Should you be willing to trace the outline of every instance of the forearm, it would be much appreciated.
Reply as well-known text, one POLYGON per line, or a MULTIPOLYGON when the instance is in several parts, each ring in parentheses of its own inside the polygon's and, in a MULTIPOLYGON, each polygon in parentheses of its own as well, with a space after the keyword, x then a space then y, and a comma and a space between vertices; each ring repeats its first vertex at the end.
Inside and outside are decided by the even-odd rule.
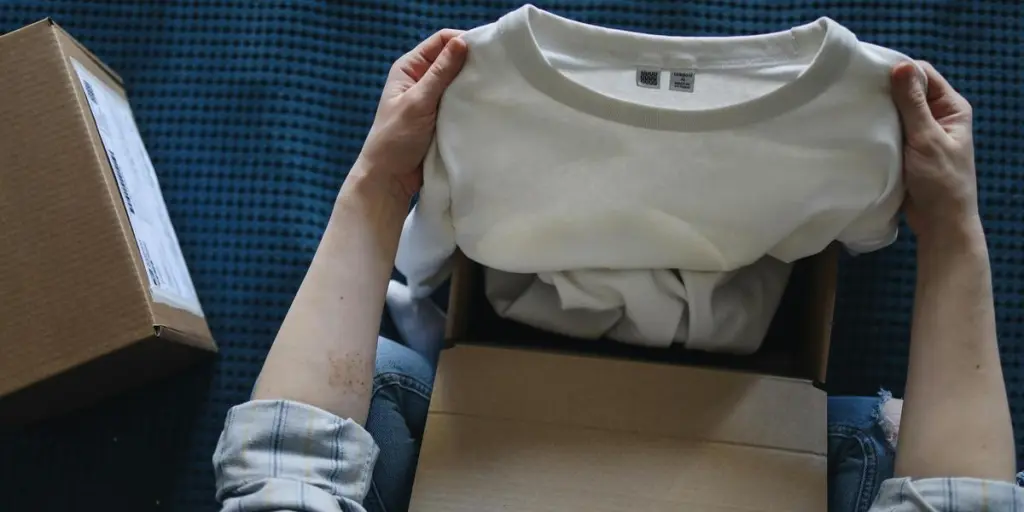
POLYGON ((961 476, 1008 480, 1014 477, 1014 443, 997 342, 990 267, 985 239, 979 219, 960 222, 954 229, 918 234, 918 271, 907 383, 896 461, 896 476, 928 477, 933 476, 961 476))
POLYGON ((357 164, 343 185, 330 220, 312 262, 270 351, 253 393, 253 399, 289 399, 313 405, 340 416, 364 423, 369 406, 378 331, 387 283, 390 276, 403 220, 408 208, 408 198, 387 183, 370 179, 357 164))

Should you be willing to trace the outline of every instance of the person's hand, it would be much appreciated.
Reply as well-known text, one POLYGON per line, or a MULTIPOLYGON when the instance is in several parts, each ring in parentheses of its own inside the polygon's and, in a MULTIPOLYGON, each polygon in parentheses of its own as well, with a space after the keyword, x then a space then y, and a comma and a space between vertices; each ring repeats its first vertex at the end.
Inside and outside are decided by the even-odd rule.
POLYGON ((366 177, 382 180, 407 199, 417 192, 422 184, 422 163, 434 133, 438 104, 444 91, 461 70, 468 52, 466 43, 457 37, 463 32, 446 28, 434 34, 395 62, 391 68, 378 107, 375 119, 352 172, 365 173, 366 177))
POLYGON ((928 85, 923 84, 919 69, 909 62, 900 63, 893 68, 891 75, 893 96, 903 124, 904 138, 903 162, 904 180, 907 192, 904 210, 909 224, 919 238, 965 227, 980 226, 972 130, 972 110, 970 105, 928 62, 918 61, 918 66, 924 73, 928 85))

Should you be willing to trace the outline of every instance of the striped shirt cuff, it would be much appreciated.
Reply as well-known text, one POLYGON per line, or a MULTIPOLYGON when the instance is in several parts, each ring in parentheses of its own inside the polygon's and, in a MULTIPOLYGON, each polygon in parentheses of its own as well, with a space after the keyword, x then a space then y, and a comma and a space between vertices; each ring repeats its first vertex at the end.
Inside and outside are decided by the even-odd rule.
POLYGON ((913 480, 909 478, 898 478, 884 481, 877 497, 870 511, 903 512, 932 511, 940 512, 959 511, 994 512, 1024 511, 1024 491, 1013 483, 969 478, 932 478, 913 480))
POLYGON ((358 424, 309 405, 285 400, 257 400, 244 403, 229 410, 213 460, 216 475, 217 497, 225 510, 290 510, 316 512, 327 511, 362 511, 361 503, 368 490, 378 449, 369 433, 358 424))

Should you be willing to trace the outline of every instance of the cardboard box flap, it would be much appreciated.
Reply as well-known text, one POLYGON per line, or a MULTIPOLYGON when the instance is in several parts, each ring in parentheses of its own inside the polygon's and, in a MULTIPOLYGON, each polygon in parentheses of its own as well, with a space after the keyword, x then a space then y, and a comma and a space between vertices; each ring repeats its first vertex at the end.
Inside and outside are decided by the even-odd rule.
POLYGON ((603 512, 640 510, 665 512, 692 511, 741 512, 770 510, 819 512, 827 508, 827 459, 822 456, 734 445, 683 440, 633 433, 476 417, 432 415, 421 450, 410 510, 416 512, 468 512, 522 510, 536 512, 579 510, 603 512))
POLYGON ((827 508, 826 395, 804 380, 645 362, 477 346, 459 346, 442 353, 420 455, 410 510, 419 512, 515 510, 548 511, 694 510, 728 512, 763 510, 818 511, 827 508))
POLYGON ((643 362, 476 346, 460 346, 443 352, 430 405, 431 423, 439 415, 456 415, 492 420, 520 420, 540 424, 629 432, 647 435, 761 447, 815 455, 826 454, 826 395, 806 381, 736 372, 643 362))
POLYGON ((472 296, 471 289, 473 282, 472 268, 473 262, 458 249, 452 256, 451 264, 452 268, 449 290, 449 301, 446 319, 445 332, 445 340, 450 341, 462 339, 465 335, 467 324, 466 312, 469 310, 468 303, 472 296))
POLYGON ((810 288, 812 295, 807 302, 808 307, 805 316, 808 331, 803 337, 807 346, 804 353, 808 359, 804 363, 810 370, 815 380, 820 383, 826 382, 835 305, 838 276, 838 261, 840 246, 834 242, 818 257, 808 259, 807 262, 810 266, 810 273, 817 286, 810 288))

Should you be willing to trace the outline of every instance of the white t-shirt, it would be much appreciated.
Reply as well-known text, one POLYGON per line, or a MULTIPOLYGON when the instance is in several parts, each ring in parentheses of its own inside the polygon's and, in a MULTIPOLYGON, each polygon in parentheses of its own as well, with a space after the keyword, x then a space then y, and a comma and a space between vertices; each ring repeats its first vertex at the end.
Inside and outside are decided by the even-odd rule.
POLYGON ((505 272, 540 273, 587 269, 733 271, 769 255, 787 263, 819 252, 836 239, 860 253, 889 245, 896 237, 896 215, 902 199, 900 124, 888 90, 891 65, 907 58, 896 52, 861 42, 847 29, 827 18, 783 32, 756 36, 705 38, 653 36, 591 26, 555 16, 528 5, 463 35, 470 49, 466 65, 442 98, 435 141, 427 157, 420 200, 406 221, 396 263, 417 295, 426 295, 439 280, 456 245, 474 261, 505 272))
POLYGON ((609 339, 643 346, 666 347, 676 342, 689 349, 742 355, 755 352, 761 345, 786 287, 791 265, 766 256, 750 265, 728 272, 701 272, 660 269, 644 270, 574 270, 534 274, 515 274, 487 268, 484 275, 486 296, 498 315, 545 330, 583 339, 609 339))

